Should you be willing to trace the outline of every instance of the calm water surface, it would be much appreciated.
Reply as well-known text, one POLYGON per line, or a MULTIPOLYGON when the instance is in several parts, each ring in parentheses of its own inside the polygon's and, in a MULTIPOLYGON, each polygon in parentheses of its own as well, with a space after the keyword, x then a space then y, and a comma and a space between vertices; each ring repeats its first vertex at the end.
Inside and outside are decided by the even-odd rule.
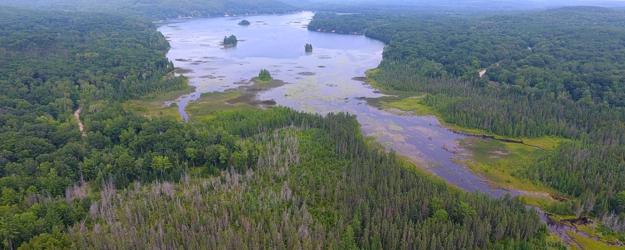
POLYGON ((383 43, 361 36, 309 32, 305 27, 314 14, 309 11, 290 15, 272 16, 252 16, 243 18, 251 22, 251 26, 238 26, 241 17, 229 17, 181 20, 162 23, 159 29, 167 38, 172 46, 167 56, 184 75, 190 77, 190 84, 197 87, 196 92, 182 97, 178 101, 181 117, 189 119, 184 109, 189 102, 198 98, 201 93, 227 90, 248 82, 253 77, 257 76, 260 69, 268 69, 274 78, 287 82, 284 86, 261 93, 257 97, 262 100, 275 100, 278 105, 288 106, 297 110, 324 114, 341 111, 357 115, 365 135, 373 136, 388 149, 392 149, 418 163, 446 181, 470 192, 476 191, 499 197, 509 192, 515 195, 519 192, 491 188, 478 176, 452 161, 457 156, 446 151, 444 147, 453 148, 455 140, 463 137, 438 126, 440 121, 433 117, 397 115, 369 106, 358 97, 380 97, 372 87, 351 79, 364 76, 366 70, 377 67, 382 59, 383 43), (236 47, 225 49, 220 44, 224 37, 233 34, 240 40, 236 47), (303 50, 306 43, 313 44, 314 52, 307 55, 303 50))

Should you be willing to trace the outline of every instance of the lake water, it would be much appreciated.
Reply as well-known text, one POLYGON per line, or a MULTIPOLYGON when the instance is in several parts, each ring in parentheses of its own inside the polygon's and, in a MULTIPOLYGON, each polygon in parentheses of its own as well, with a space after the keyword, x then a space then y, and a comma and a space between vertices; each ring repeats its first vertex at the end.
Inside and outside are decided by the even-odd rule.
MULTIPOLYGON (((197 99, 201 93, 234 89, 257 75, 261 69, 268 69, 274 78, 288 83, 286 85, 258 94, 258 100, 275 100, 278 105, 288 106, 301 111, 325 114, 329 112, 348 112, 357 116, 365 135, 373 136, 388 149, 392 149, 407 157, 448 182, 470 192, 478 191, 499 198, 510 191, 490 188, 480 176, 474 175, 467 169, 453 162, 457 156, 443 149, 454 148, 455 140, 463 137, 439 126, 439 121, 433 117, 398 115, 369 106, 360 98, 381 96, 372 87, 352 78, 365 76, 365 71, 377 67, 382 59, 384 43, 361 36, 311 32, 305 28, 313 15, 310 11, 295 14, 272 16, 229 17, 178 20, 160 24, 159 30, 170 40, 171 48, 167 56, 184 75, 190 77, 190 84, 197 87, 196 92, 182 97, 178 101, 181 117, 189 119, 184 109, 190 101, 197 99), (220 44, 225 36, 234 35, 240 40, 235 48, 224 48, 220 44), (304 45, 308 43, 313 44, 313 53, 305 53, 304 45), (251 26, 239 26, 238 22, 243 19, 250 21, 251 26)), ((517 191, 511 191, 513 195, 518 195, 517 191)))

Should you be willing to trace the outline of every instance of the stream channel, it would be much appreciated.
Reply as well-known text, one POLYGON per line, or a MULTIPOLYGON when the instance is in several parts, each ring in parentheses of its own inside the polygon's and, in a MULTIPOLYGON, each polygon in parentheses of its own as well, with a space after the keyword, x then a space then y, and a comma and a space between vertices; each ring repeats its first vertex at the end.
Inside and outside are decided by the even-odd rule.
MULTIPOLYGON (((309 12, 285 15, 232 17, 173 20, 160 23, 158 29, 172 45, 166 57, 173 61, 178 73, 189 77, 189 84, 196 87, 195 92, 181 97, 176 101, 181 115, 185 120, 189 119, 185 109, 189 102, 198 99, 201 93, 220 91, 237 88, 257 75, 261 69, 268 69, 273 77, 288 84, 256 94, 258 100, 273 100, 279 105, 290 107, 300 111, 319 113, 323 115, 329 112, 348 112, 358 117, 364 135, 373 136, 388 150, 393 149, 399 154, 407 157, 433 174, 466 191, 484 193, 496 198, 509 194, 513 196, 522 195, 519 190, 506 190, 489 186, 483 177, 475 174, 452 160, 460 156, 451 153, 457 144, 457 140, 465 137, 440 126, 440 122, 434 116, 415 116, 381 110, 367 105, 361 97, 372 98, 382 96, 379 92, 361 81, 355 80, 364 77, 366 70, 376 68, 382 59, 384 43, 362 36, 312 32, 305 27, 315 13, 309 12), (235 35, 239 41, 237 47, 225 48, 221 44, 224 36, 235 35), (303 46, 308 43, 313 44, 313 53, 306 53, 303 46), (243 18, 252 24, 248 26, 237 25, 243 18)), ((551 221, 546 214, 539 210, 549 229, 570 244, 575 244, 565 231, 578 231, 573 228, 551 221)))

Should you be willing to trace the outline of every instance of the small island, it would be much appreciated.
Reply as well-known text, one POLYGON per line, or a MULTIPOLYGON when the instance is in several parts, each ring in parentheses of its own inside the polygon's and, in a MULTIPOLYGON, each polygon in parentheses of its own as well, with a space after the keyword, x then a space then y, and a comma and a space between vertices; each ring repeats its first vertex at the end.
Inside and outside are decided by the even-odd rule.
POLYGON ((238 40, 237 40, 236 36, 232 35, 229 37, 224 37, 224 38, 223 42, 224 46, 228 47, 232 47, 237 45, 238 40))
POLYGON ((311 44, 306 44, 305 47, 305 52, 312 52, 313 50, 313 48, 311 44))
POLYGON ((264 69, 261 69, 260 74, 259 72, 258 80, 265 82, 267 82, 273 80, 273 79, 270 74, 268 70, 264 69))
POLYGON ((250 25, 250 22, 246 20, 243 20, 239 22, 238 25, 246 26, 250 25))

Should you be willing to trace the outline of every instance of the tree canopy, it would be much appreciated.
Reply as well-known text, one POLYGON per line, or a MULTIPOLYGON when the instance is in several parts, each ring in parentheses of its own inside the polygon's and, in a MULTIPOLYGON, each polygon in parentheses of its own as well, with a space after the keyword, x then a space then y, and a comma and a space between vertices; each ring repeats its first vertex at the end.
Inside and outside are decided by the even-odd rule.
POLYGON ((236 36, 232 35, 228 37, 224 37, 223 42, 224 45, 227 46, 236 46, 238 42, 236 36))
POLYGON ((259 74, 258 79, 262 81, 270 81, 274 79, 271 76, 269 71, 265 69, 261 69, 260 73, 259 74))
POLYGON ((201 0, 143 0, 139 1, 133 0, 109 0, 105 1, 89 0, 26 0, 20 1, 0 0, 0 5, 8 5, 49 9, 76 11, 85 11, 119 13, 138 14, 154 19, 162 19, 186 17, 200 17, 223 16, 226 14, 234 14, 241 15, 285 13, 296 11, 296 8, 282 2, 274 0, 213 0, 209 1, 201 0))

